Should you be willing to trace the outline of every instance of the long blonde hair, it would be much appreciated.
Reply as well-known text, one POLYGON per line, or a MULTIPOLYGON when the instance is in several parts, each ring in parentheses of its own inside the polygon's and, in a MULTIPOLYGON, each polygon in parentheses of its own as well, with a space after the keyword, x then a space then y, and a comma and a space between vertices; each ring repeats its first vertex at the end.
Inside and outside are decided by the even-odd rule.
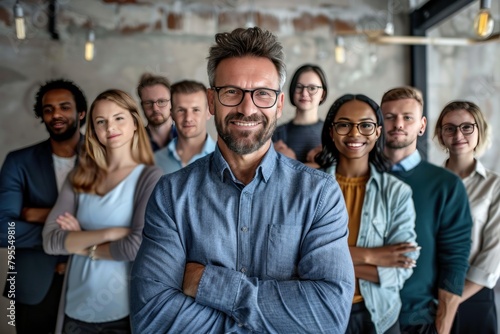
POLYGON ((143 122, 138 112, 138 107, 135 101, 126 92, 116 89, 110 89, 99 94, 93 102, 87 115, 86 129, 84 146, 79 157, 79 163, 70 177, 73 188, 76 192, 95 193, 98 185, 103 181, 107 174, 108 169, 106 148, 98 140, 92 117, 97 102, 104 100, 110 101, 115 103, 122 108, 129 111, 137 128, 134 134, 131 146, 131 151, 132 157, 135 162, 147 165, 154 165, 154 158, 149 139, 146 132, 143 122))

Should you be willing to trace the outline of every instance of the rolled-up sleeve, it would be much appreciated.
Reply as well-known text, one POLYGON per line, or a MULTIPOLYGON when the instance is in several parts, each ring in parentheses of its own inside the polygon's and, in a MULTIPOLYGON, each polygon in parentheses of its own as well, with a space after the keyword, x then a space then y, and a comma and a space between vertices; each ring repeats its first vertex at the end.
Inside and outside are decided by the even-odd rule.
POLYGON ((207 264, 198 287, 196 299, 184 295, 182 287, 186 257, 186 249, 190 247, 189 241, 179 235, 179 227, 166 212, 170 211, 164 198, 165 187, 160 180, 147 206, 143 241, 132 270, 131 307, 131 323, 135 333, 179 333, 218 333, 232 331, 238 333, 263 332, 274 333, 344 333, 349 317, 354 289, 354 271, 347 243, 347 214, 341 192, 334 180, 325 178, 324 186, 320 194, 313 221, 300 237, 301 242, 298 250, 297 277, 280 280, 251 277, 239 271, 214 263, 207 264))

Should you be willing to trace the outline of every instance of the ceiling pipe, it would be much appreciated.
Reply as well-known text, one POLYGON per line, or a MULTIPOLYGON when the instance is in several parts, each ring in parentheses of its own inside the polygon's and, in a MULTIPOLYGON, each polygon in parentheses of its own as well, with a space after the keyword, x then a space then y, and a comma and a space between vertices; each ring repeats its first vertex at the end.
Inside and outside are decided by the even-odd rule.
POLYGON ((56 19, 57 7, 56 9, 57 0, 51 0, 49 1, 48 10, 49 19, 48 26, 48 31, 50 35, 53 40, 59 40, 59 35, 56 28, 56 19))

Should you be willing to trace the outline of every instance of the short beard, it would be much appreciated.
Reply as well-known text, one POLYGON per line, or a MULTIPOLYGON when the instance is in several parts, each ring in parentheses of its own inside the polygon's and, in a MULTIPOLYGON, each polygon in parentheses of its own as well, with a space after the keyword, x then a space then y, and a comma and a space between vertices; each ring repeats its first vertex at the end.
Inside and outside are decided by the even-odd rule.
POLYGON ((54 133, 50 127, 45 123, 46 128, 49 133, 51 139, 52 139, 57 142, 62 142, 68 140, 73 137, 74 133, 75 134, 79 127, 79 121, 77 121, 72 123, 66 131, 62 133, 54 133))
POLYGON ((222 123, 222 122, 216 119, 215 125, 219 136, 223 140, 230 150, 240 155, 244 155, 252 153, 256 151, 264 145, 272 136, 277 125, 277 119, 276 114, 269 124, 265 116, 257 117, 253 116, 247 117, 241 116, 234 114, 228 114, 224 120, 226 126, 231 120, 252 121, 261 121, 264 126, 262 130, 255 134, 255 138, 250 138, 253 132, 247 131, 240 132, 243 138, 235 138, 230 132, 226 132, 222 123))
POLYGON ((399 141, 395 140, 388 141, 386 138, 386 141, 385 146, 390 149, 403 149, 410 146, 411 145, 416 141, 417 141, 417 139, 416 137, 414 141, 410 140, 399 141))
POLYGON ((152 127, 157 128, 161 126, 167 122, 170 118, 170 115, 169 117, 165 117, 162 115, 163 116, 161 120, 157 120, 152 118, 148 118, 148 126, 152 127))

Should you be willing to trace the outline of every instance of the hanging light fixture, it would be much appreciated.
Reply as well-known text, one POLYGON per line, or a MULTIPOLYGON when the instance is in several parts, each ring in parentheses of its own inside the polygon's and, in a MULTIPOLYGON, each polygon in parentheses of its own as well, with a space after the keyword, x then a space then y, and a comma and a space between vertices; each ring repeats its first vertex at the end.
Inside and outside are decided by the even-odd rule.
POLYGON ((394 34, 394 22, 393 18, 395 7, 393 1, 394 0, 389 0, 388 3, 387 20, 386 25, 384 28, 384 34, 388 35, 389 36, 393 36, 394 34))
POLYGON ((26 39, 25 27, 25 23, 23 9, 19 2, 20 1, 16 1, 14 8, 15 25, 16 29, 16 35, 17 39, 22 40, 26 39))
POLYGON ((474 21, 474 30, 477 36, 481 38, 487 38, 492 34, 494 26, 494 20, 492 16, 490 11, 491 5, 491 0, 480 0, 480 9, 474 21))
POLYGON ((345 63, 346 59, 346 52, 344 44, 344 40, 342 36, 337 36, 335 39, 335 47, 334 51, 335 55, 335 61, 340 64, 341 64, 345 63))
POLYGON ((87 35, 87 39, 85 45, 85 60, 89 62, 93 60, 95 51, 94 49, 95 33, 94 31, 91 27, 88 31, 87 35))

